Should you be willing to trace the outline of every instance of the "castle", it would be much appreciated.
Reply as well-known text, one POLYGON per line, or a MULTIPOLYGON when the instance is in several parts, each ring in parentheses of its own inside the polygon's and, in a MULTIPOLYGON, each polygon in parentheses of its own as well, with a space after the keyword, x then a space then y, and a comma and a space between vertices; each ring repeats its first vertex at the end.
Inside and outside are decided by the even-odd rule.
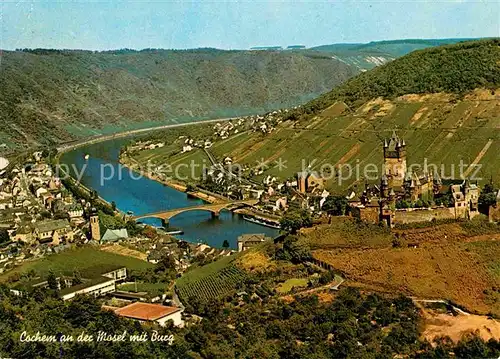
POLYGON ((394 130, 391 139, 385 139, 383 145, 383 155, 384 161, 382 174, 379 186, 366 185, 359 202, 355 201, 351 203, 352 211, 355 216, 366 221, 376 223, 382 222, 392 227, 397 223, 407 223, 429 221, 436 219, 457 219, 461 218, 470 219, 478 214, 478 202, 480 190, 478 186, 467 179, 460 184, 451 185, 449 189, 454 207, 434 206, 427 208, 402 208, 396 209, 402 202, 415 204, 419 201, 426 207, 434 203, 435 196, 442 195, 443 184, 437 172, 428 171, 427 167, 415 171, 408 168, 406 146, 405 140, 398 137, 394 130))

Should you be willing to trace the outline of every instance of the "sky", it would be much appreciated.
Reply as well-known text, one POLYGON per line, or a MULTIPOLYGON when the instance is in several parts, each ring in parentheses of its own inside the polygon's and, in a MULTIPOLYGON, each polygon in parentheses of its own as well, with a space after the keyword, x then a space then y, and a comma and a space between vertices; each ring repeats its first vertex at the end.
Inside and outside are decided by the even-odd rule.
POLYGON ((500 36, 500 0, 392 1, 353 0, 349 1, 211 1, 207 0, 189 1, 149 1, 37 0, 0 0, 0 48, 6 50, 21 48, 56 48, 102 50, 125 48, 139 49, 148 48, 183 49, 187 48, 210 47, 225 49, 247 49, 254 46, 284 46, 300 44, 308 47, 327 44, 414 38, 468 38, 500 36))

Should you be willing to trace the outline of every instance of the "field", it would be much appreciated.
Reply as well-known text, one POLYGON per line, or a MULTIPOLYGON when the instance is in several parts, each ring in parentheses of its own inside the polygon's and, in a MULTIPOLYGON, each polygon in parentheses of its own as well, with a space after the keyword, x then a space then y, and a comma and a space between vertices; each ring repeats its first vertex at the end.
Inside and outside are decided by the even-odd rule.
POLYGON ((388 229, 380 226, 357 221, 350 217, 332 217, 331 224, 318 226, 308 229, 304 229, 300 232, 305 236, 312 249, 322 248, 323 249, 329 248, 360 247, 386 247, 391 245, 394 237, 388 229))
POLYGON ((147 254, 121 245, 115 244, 112 245, 108 245, 101 248, 104 251, 121 255, 123 256, 132 257, 145 261, 147 260, 147 254))
POLYGON ((152 267, 153 265, 147 262, 131 257, 124 256, 96 249, 92 247, 88 246, 64 251, 58 254, 52 254, 40 260, 26 263, 12 270, 2 274, 0 277, 0 282, 7 280, 10 276, 14 276, 20 274, 33 270, 40 276, 46 276, 51 269, 57 275, 65 274, 72 275, 75 270, 79 271, 83 277, 89 277, 98 275, 108 267, 124 266, 129 270, 140 270, 152 267))
POLYGON ((388 292, 399 292, 424 298, 435 298, 451 300, 471 311, 500 315, 500 294, 499 290, 500 280, 500 242, 491 239, 474 241, 471 237, 468 242, 444 241, 437 243, 423 243, 416 248, 389 248, 318 250, 313 252, 314 257, 330 264, 344 273, 348 280, 388 292))
POLYGON ((307 287, 308 283, 308 279, 306 278, 291 278, 280 284, 276 289, 278 293, 283 293, 281 294, 287 293, 291 291, 295 288, 302 288, 307 287))
MULTIPOLYGON (((283 122, 271 135, 257 132, 245 132, 215 143, 211 150, 217 158, 231 157, 238 163, 255 167, 262 159, 268 166, 261 176, 272 175, 283 180, 293 175, 309 164, 328 178, 328 188, 339 192, 350 186, 364 185, 367 165, 376 165, 377 173, 381 173, 383 158, 382 150, 383 138, 389 138, 395 128, 407 143, 408 165, 434 166, 442 179, 457 178, 465 174, 475 178, 500 180, 500 168, 494 164, 500 163, 500 119, 499 115, 500 91, 476 90, 463 97, 450 94, 407 95, 391 100, 374 99, 350 110, 344 103, 335 103, 307 122, 283 122), (286 167, 279 169, 275 162, 281 158, 286 167), (347 169, 347 165, 351 165, 352 173, 347 169), (471 162, 478 166, 470 166, 471 162)), ((147 155, 161 163, 188 163, 193 160, 201 166, 206 159, 201 151, 169 157, 166 149, 149 151, 147 155)), ((140 160, 147 159, 141 155, 140 160)))
POLYGON ((399 292, 425 299, 443 299, 450 300, 472 311, 484 314, 490 312, 500 316, 500 226, 477 220, 433 225, 424 228, 400 229, 392 233, 383 227, 360 223, 350 218, 332 218, 332 223, 301 231, 300 235, 302 239, 310 244, 314 258, 330 264, 337 270, 341 271, 347 280, 346 284, 358 286, 371 290, 393 293, 399 292))
POLYGON ((246 276, 245 272, 237 267, 233 262, 235 258, 232 256, 222 258, 210 264, 189 271, 176 281, 176 289, 182 302, 188 302, 192 298, 203 300, 207 300, 219 298, 235 290, 246 276))
POLYGON ((424 330, 422 334, 422 337, 432 342, 434 338, 437 338, 446 336, 450 337, 452 341, 457 342, 463 337, 465 333, 475 332, 477 331, 479 335, 483 340, 487 341, 492 338, 498 340, 500 339, 500 322, 496 320, 492 320, 485 316, 471 315, 461 315, 455 316, 447 314, 435 314, 424 311, 424 330))

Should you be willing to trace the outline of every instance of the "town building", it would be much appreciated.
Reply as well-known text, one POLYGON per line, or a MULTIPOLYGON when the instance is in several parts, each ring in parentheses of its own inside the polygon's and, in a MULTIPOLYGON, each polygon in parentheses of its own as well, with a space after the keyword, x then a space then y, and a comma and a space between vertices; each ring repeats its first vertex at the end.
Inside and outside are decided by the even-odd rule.
POLYGON ((69 222, 63 218, 58 220, 47 220, 34 223, 33 237, 37 240, 42 243, 50 242, 55 245, 59 244, 61 241, 72 242, 74 233, 73 232, 69 222))
POLYGON ((470 219, 474 217, 479 214, 478 203, 480 192, 480 190, 477 184, 473 184, 466 178, 461 185, 451 185, 451 191, 453 198, 455 213, 456 218, 463 218, 470 219))
POLYGON ((172 321, 175 327, 184 327, 184 321, 182 318, 182 309, 177 307, 167 306, 156 304, 140 302, 136 302, 114 310, 117 315, 144 323, 156 323, 161 326, 166 326, 168 321, 172 321))
MULTIPOLYGON (((59 291, 59 297, 65 301, 72 299, 77 295, 91 295, 96 297, 105 295, 116 291, 116 282, 127 279, 127 272, 126 267, 114 266, 113 265, 106 268, 95 268, 91 267, 85 270, 81 273, 82 277, 78 279, 74 276, 63 275, 56 278, 59 291)), ((36 288, 48 288, 48 282, 47 278, 39 278, 26 282, 21 282, 11 288, 11 292, 21 296, 30 293, 36 288)))
POLYGON ((101 239, 101 243, 112 242, 118 241, 118 240, 122 239, 126 239, 128 238, 128 234, 127 229, 122 228, 124 229, 107 229, 101 239))
POLYGON ((237 244, 239 253, 259 244, 268 239, 271 237, 267 237, 263 234, 245 234, 238 237, 237 244))
POLYGON ((76 285, 72 285, 67 287, 60 290, 59 294, 61 299, 65 300, 64 301, 72 299, 77 295, 91 295, 96 297, 111 293, 116 291, 116 280, 103 276, 95 278, 89 279, 82 279, 82 283, 76 285))

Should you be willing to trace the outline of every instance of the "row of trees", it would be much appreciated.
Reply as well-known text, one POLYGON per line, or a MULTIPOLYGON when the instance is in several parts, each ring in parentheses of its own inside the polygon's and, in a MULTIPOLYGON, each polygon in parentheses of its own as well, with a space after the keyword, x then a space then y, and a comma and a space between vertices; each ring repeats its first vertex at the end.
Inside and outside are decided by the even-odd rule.
POLYGON ((331 303, 321 303, 316 296, 303 297, 290 303, 263 296, 263 301, 251 301, 242 307, 234 306, 221 300, 214 300, 203 306, 204 316, 200 323, 184 328, 152 328, 117 316, 113 312, 101 310, 100 303, 91 297, 78 297, 67 303, 52 297, 18 297, 10 293, 6 287, 0 287, 0 348, 2 356, 21 358, 145 358, 178 358, 182 359, 235 358, 305 359, 342 358, 391 358, 397 356, 406 357, 410 359, 495 358, 500 355, 500 342, 493 340, 486 342, 472 334, 456 344, 445 338, 438 340, 434 348, 429 342, 421 341, 418 323, 419 311, 408 297, 387 298, 376 294, 362 294, 357 289, 347 288, 339 292, 331 303), (146 332, 150 337, 153 329, 159 330, 162 335, 174 334, 174 344, 157 341, 134 342, 126 340, 122 342, 95 342, 98 331, 114 334, 126 333, 139 335, 146 332), (20 342, 20 333, 25 330, 32 334, 37 332, 55 335, 59 340, 53 343, 41 342, 20 342), (94 336, 94 342, 62 342, 61 335, 77 337, 83 333, 94 336))

